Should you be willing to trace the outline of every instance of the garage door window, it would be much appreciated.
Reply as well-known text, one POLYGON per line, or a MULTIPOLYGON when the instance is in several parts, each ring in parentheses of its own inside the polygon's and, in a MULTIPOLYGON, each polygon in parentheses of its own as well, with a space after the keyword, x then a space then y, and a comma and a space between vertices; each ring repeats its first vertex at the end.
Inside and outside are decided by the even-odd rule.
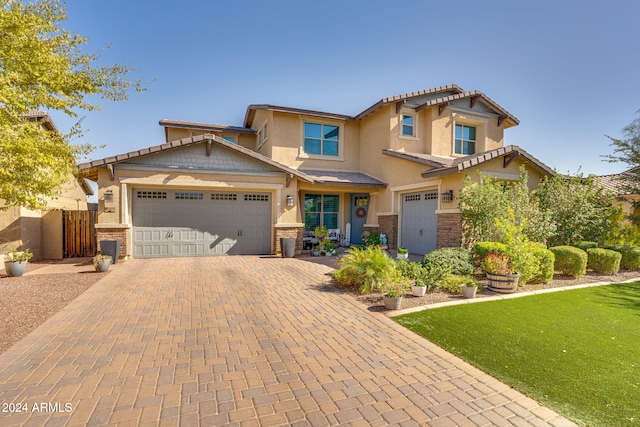
POLYGON ((305 230, 314 230, 317 226, 322 225, 326 226, 329 229, 338 229, 339 195, 306 194, 305 197, 305 230))
POLYGON ((166 192, 156 191, 137 191, 137 198, 142 199, 165 199, 167 198, 167 194, 166 192))
POLYGON ((191 192, 176 192, 175 195, 175 199, 188 200, 203 200, 203 193, 191 192))

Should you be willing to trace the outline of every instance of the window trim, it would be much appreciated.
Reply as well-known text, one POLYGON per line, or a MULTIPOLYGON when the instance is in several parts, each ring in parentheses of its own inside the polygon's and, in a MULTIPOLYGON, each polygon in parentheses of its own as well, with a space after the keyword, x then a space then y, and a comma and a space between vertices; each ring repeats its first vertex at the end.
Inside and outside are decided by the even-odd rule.
POLYGON ((408 111, 401 111, 398 118, 399 120, 399 138, 402 139, 411 140, 415 141, 419 140, 418 131, 418 114, 408 111), (404 134, 404 116, 413 117, 413 124, 412 126, 413 130, 413 134, 411 135, 404 134))
POLYGON ((299 158, 310 159, 317 159, 339 161, 344 161, 344 152, 345 130, 344 122, 340 122, 331 120, 324 119, 318 120, 314 118, 304 117, 300 117, 300 137, 299 158), (336 156, 306 153, 304 148, 305 142, 305 123, 334 126, 338 127, 339 131, 338 142, 338 155, 336 156))
POLYGON ((453 124, 451 132, 451 157, 464 157, 479 153, 485 150, 487 134, 487 126, 489 122, 489 118, 473 117, 465 114, 453 113, 453 124), (460 125, 470 127, 476 127, 475 153, 471 154, 463 154, 455 152, 455 131, 456 125, 460 125))
POLYGON ((257 149, 260 149, 268 139, 268 120, 265 120, 265 121, 258 131, 257 134, 257 149))

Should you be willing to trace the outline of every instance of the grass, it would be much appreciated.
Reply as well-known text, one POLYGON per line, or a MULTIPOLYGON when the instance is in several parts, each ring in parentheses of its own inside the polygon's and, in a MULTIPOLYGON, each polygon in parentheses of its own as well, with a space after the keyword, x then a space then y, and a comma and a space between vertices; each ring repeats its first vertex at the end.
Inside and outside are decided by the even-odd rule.
POLYGON ((640 426, 640 282, 565 291, 513 299, 439 308, 396 317, 394 320, 561 414, 583 425, 640 426))

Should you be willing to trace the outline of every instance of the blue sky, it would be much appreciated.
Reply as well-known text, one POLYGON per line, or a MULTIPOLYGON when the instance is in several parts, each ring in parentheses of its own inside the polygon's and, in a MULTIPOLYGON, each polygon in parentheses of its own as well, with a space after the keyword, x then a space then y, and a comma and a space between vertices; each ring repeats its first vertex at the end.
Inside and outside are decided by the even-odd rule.
MULTIPOLYGON (((134 77, 149 82, 146 93, 132 93, 128 101, 112 102, 98 100, 104 108, 96 112, 80 112, 87 135, 79 141, 107 147, 93 151, 90 160, 164 143, 164 133, 157 121, 167 119, 241 125, 248 104, 265 103, 355 115, 384 97, 454 83, 466 90, 480 90, 521 120, 520 125, 505 131, 505 144, 516 144, 559 172, 608 174, 623 171, 627 166, 603 162, 600 156, 612 152, 606 135, 621 137, 623 128, 637 117, 640 106, 640 24, 640 3, 636 0, 611 0, 607 2, 549 1, 406 1, 402 2, 333 0, 317 1, 224 1, 68 0, 65 28, 89 38, 85 51, 101 53, 103 64, 122 63, 137 68, 134 77)), ((65 130, 74 122, 52 111, 57 126, 65 130)))

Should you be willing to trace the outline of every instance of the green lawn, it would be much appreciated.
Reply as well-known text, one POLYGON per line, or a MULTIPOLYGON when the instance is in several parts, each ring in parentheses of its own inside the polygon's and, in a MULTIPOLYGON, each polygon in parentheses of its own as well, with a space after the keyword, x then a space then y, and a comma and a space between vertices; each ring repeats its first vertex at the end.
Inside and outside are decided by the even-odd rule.
POLYGON ((396 317, 396 321, 536 400, 580 424, 600 426, 640 426, 640 282, 594 287, 513 299, 439 308, 396 317))

